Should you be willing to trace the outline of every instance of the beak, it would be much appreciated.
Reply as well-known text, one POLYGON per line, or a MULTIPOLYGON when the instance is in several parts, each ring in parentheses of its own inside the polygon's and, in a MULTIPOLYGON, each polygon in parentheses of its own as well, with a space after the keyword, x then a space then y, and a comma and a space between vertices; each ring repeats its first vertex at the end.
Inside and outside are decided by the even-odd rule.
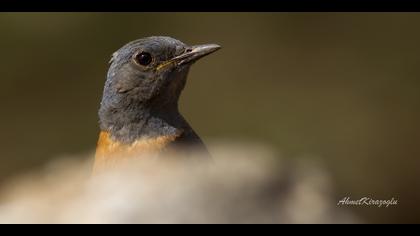
POLYGON ((198 45, 190 47, 182 54, 172 59, 171 61, 176 62, 177 66, 181 65, 193 63, 199 59, 212 53, 216 51, 221 48, 221 46, 214 44, 207 44, 203 45, 198 45))

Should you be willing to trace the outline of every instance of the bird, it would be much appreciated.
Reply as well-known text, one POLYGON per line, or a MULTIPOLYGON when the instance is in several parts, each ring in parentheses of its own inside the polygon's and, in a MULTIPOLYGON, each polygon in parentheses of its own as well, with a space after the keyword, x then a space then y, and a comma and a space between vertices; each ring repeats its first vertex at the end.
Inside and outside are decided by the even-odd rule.
POLYGON ((199 150, 205 153, 209 153, 206 146, 202 140, 180 113, 178 107, 179 98, 186 84, 190 67, 198 60, 218 50, 221 46, 214 44, 203 44, 190 46, 177 39, 166 36, 152 36, 138 39, 128 43, 112 54, 98 114, 100 132, 97 144, 93 169, 94 173, 116 166, 124 160, 147 158, 149 156, 159 156, 169 150, 178 150, 186 153, 190 150, 199 150))

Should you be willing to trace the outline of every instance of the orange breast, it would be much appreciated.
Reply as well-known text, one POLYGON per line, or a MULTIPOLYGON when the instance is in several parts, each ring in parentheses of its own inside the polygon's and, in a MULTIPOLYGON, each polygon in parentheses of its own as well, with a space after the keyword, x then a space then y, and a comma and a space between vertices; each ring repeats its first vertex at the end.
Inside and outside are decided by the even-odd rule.
POLYGON ((130 144, 126 144, 113 140, 108 132, 102 131, 99 136, 99 138, 96 151, 94 167, 94 173, 110 168, 112 168, 125 161, 133 158, 138 159, 151 157, 155 154, 160 153, 167 145, 175 140, 179 135, 169 136, 162 136, 154 138, 143 138, 136 141, 130 144))

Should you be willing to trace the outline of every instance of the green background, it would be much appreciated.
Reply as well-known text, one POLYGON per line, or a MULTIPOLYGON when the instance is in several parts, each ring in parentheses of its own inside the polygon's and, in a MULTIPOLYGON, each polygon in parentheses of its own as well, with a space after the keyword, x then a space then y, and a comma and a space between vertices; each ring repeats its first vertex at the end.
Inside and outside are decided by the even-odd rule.
POLYGON ((142 37, 154 35, 168 35, 190 44, 215 43, 222 45, 223 49, 194 65, 180 103, 182 112, 205 141, 222 139, 259 142, 272 146, 285 157, 296 158, 307 155, 326 165, 331 172, 337 185, 337 200, 347 196, 353 199, 367 196, 377 199, 397 198, 400 205, 387 208, 365 207, 348 207, 369 222, 419 222, 420 200, 420 124, 420 45, 420 14, 408 13, 158 13, 0 13, 0 68, 1 80, 0 106, 1 110, 0 125, 1 135, 0 180, 4 182, 7 178, 43 165, 47 161, 62 155, 94 151, 98 133, 97 113, 110 55, 127 42, 142 37))

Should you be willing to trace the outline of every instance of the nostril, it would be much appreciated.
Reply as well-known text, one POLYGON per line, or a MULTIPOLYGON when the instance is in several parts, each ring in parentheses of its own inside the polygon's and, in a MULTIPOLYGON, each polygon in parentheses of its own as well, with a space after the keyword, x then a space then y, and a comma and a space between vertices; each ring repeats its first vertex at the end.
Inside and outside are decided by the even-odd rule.
POLYGON ((187 49, 186 50, 187 54, 188 53, 192 51, 192 50, 193 49, 189 48, 187 49))

